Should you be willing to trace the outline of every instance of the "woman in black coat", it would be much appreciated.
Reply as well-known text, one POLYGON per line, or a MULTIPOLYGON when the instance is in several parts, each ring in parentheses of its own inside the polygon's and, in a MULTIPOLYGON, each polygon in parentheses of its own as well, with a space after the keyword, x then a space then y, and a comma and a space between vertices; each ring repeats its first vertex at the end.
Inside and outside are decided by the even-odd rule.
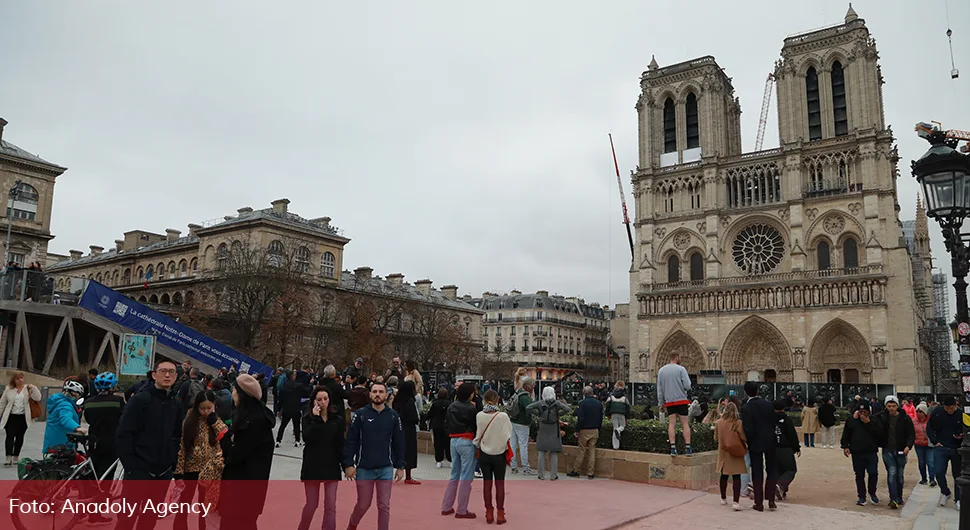
POLYGON ((240 530, 257 530, 257 518, 262 513, 266 498, 275 444, 272 430, 275 425, 275 414, 261 403, 261 388, 256 379, 247 374, 240 374, 233 389, 233 398, 236 408, 233 414, 230 436, 223 436, 222 444, 225 466, 223 471, 219 505, 219 513, 224 527, 240 530))
POLYGON ((419 419, 416 403, 416 387, 413 381, 404 381, 399 387, 395 396, 392 407, 397 412, 401 419, 405 442, 405 460, 406 484, 421 484, 411 477, 411 470, 417 467, 417 434, 419 419))
POLYGON ((328 388, 324 386, 316 386, 312 392, 310 399, 311 408, 302 420, 304 443, 303 458, 300 479, 304 484, 306 499, 298 529, 308 530, 319 503, 320 486, 322 481, 325 491, 323 530, 336 530, 336 510, 337 488, 342 476, 341 459, 344 441, 344 418, 338 415, 337 408, 328 388))
POLYGON ((451 402, 448 398, 448 390, 441 387, 438 391, 437 398, 433 402, 428 412, 427 418, 432 432, 436 464, 438 468, 442 467, 442 463, 446 458, 449 463, 451 462, 450 439, 445 425, 446 411, 451 402))

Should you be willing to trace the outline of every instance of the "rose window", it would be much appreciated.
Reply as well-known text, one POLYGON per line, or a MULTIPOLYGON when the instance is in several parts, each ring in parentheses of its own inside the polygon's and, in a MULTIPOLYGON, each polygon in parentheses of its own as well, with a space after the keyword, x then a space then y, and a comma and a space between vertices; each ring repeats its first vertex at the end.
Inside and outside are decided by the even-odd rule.
POLYGON ((784 256, 784 241, 777 229, 765 224, 754 224, 743 229, 736 237, 733 244, 732 252, 734 261, 739 269, 748 274, 766 274, 775 269, 781 262, 784 256))

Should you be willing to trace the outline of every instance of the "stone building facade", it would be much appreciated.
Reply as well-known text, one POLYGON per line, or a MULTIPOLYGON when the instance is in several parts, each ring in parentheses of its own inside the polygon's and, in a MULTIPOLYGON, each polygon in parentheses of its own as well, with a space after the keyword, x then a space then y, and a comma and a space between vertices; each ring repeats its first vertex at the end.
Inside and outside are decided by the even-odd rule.
POLYGON ((44 266, 48 261, 47 250, 49 241, 54 238, 50 231, 55 180, 67 169, 47 161, 7 141, 4 135, 4 129, 8 122, 0 117, 0 192, 7 206, 2 227, 5 246, 8 223, 11 233, 10 248, 5 250, 11 260, 25 266, 30 263, 39 262, 44 266), (10 191, 17 187, 16 197, 12 198, 10 191))
MULTIPOLYGON (((240 208, 237 214, 198 224, 189 224, 187 236, 174 229, 168 229, 162 234, 141 230, 128 231, 108 250, 96 245, 90 246, 88 253, 72 249, 68 258, 48 266, 46 272, 53 277, 56 291, 66 293, 79 290, 84 278, 94 280, 164 312, 178 315, 184 306, 206 305, 208 309, 218 310, 218 296, 208 296, 224 277, 221 271, 229 267, 227 263, 237 247, 264 249, 267 262, 286 259, 288 268, 296 269, 308 300, 339 300, 342 295, 386 299, 382 311, 406 312, 407 308, 432 307, 449 316, 453 324, 463 329, 465 337, 480 351, 481 311, 457 297, 457 286, 449 285, 435 289, 431 280, 425 279, 410 283, 404 282, 404 274, 390 274, 383 278, 374 274, 370 267, 360 267, 353 271, 343 270, 345 245, 351 241, 326 217, 307 219, 289 211, 289 199, 279 199, 266 209, 240 208)), ((397 338, 408 338, 415 326, 406 314, 382 314, 367 317, 394 321, 392 325, 382 323, 382 331, 397 338)), ((338 326, 341 318, 336 314, 324 324, 338 326)), ((391 347, 400 346, 399 341, 391 340, 391 347)), ((300 355, 301 348, 297 347, 294 354, 300 355)))
POLYGON ((910 253, 902 237, 896 186, 898 156, 891 129, 885 124, 878 51, 864 21, 850 8, 842 24, 786 38, 775 68, 780 148, 742 154, 738 102, 730 80, 711 55, 662 68, 653 59, 643 76, 637 108, 639 119, 639 164, 633 175, 638 256, 631 273, 631 379, 654 382, 657 370, 676 351, 691 374, 706 370, 722 370, 731 384, 746 381, 895 383, 901 391, 929 386, 929 360, 917 337, 929 314, 924 300, 915 297, 910 253))
POLYGON ((529 376, 541 380, 558 380, 573 371, 588 380, 607 379, 609 375, 606 340, 609 328, 604 309, 597 303, 588 304, 582 299, 550 294, 546 291, 538 291, 533 295, 514 290, 506 295, 484 293, 481 298, 463 298, 470 304, 483 311, 482 343, 485 356, 527 367, 529 376))

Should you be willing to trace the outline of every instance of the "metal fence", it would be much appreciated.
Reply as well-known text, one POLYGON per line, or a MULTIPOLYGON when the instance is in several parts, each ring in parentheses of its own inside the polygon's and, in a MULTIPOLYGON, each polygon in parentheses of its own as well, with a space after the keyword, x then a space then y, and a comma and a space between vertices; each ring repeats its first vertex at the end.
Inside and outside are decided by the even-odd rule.
POLYGON ((0 275, 0 300, 11 300, 52 304, 76 305, 80 297, 90 280, 82 277, 76 277, 60 274, 50 274, 41 270, 33 269, 14 269, 6 268, 0 275))

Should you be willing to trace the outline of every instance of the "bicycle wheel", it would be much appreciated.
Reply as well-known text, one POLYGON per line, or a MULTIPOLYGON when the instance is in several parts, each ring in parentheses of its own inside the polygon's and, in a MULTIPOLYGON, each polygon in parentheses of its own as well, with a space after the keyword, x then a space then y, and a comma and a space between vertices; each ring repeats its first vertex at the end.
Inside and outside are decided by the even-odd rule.
POLYGON ((72 491, 77 491, 76 481, 65 482, 72 469, 61 467, 53 467, 44 469, 40 469, 25 476, 14 488, 11 497, 27 503, 35 501, 40 505, 48 505, 52 508, 46 513, 33 513, 18 509, 11 509, 11 516, 14 527, 18 530, 58 530, 72 528, 81 515, 69 512, 61 514, 61 509, 64 500, 70 498, 72 491))

